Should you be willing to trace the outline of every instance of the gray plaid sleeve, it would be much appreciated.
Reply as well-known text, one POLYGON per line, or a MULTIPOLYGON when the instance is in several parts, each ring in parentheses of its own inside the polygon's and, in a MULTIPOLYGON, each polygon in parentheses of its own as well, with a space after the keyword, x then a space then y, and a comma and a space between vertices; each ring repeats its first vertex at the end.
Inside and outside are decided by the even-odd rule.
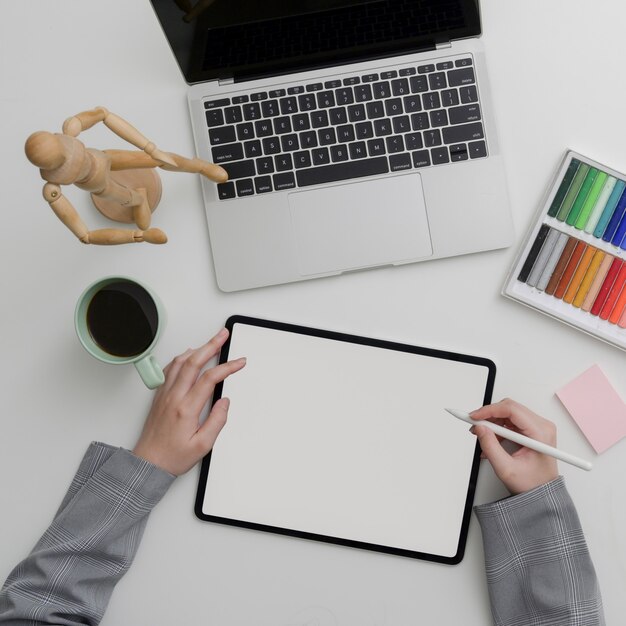
POLYGON ((131 565, 141 539, 149 513, 166 492, 175 477, 124 449, 93 442, 89 448, 53 521, 33 550, 10 574, 0 592, 0 625, 30 626, 46 624, 71 625, 99 625, 115 585, 131 565))
POLYGON ((475 507, 483 537, 487 581, 495 626, 531 626, 558 625, 599 626, 605 623, 599 586, 577 513, 562 477, 528 492, 492 503, 475 507))

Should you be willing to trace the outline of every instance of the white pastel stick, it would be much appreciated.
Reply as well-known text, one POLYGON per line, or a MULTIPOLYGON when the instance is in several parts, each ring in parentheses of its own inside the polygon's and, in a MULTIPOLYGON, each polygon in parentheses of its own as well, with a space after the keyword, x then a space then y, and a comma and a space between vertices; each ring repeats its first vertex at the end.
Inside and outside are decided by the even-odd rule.
POLYGON ((470 424, 480 426, 484 426, 492 430, 495 434, 538 452, 545 454, 580 468, 588 471, 592 469, 593 465, 590 461, 585 460, 514 431, 496 424, 488 420, 473 420, 468 413, 453 409, 447 408, 445 410, 455 417, 470 424))

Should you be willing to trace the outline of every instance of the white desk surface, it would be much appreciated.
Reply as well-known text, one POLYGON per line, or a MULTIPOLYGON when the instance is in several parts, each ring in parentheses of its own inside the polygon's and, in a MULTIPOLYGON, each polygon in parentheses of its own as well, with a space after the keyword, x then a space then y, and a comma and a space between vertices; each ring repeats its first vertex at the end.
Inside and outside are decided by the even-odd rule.
MULTIPOLYGON (((168 325, 155 353, 163 364, 187 347, 199 345, 235 313, 487 356, 498 364, 494 398, 512 396, 557 422, 561 447, 596 462, 591 473, 560 465, 581 516, 604 596, 607 623, 621 623, 626 610, 626 495, 622 480, 626 472, 626 440, 598 457, 553 393, 594 363, 599 363, 622 397, 626 398, 625 353, 498 295, 506 274, 549 181, 567 146, 625 173, 623 52, 620 47, 626 4, 599 0, 592 7, 584 0, 507 2, 483 0, 484 36, 512 202, 517 241, 510 249, 232 294, 220 293, 215 283, 199 183, 192 175, 163 172, 164 194, 152 223, 168 232, 167 246, 131 245, 113 248, 80 245, 60 223, 41 197, 42 180, 22 152, 25 138, 36 129, 59 131, 65 117, 100 104, 126 118, 162 148, 190 156, 193 146, 186 104, 186 87, 148 1, 27 0, 0 4, 0 159, 4 224, 0 232, 2 403, 0 422, 0 579, 4 580, 15 563, 28 552, 49 523, 90 440, 132 447, 152 399, 131 367, 111 367, 94 360, 80 346, 73 330, 73 309, 78 295, 89 282, 107 274, 124 273, 143 279, 159 293, 168 311, 168 325)), ((192 513, 198 473, 194 470, 178 481, 152 515, 134 565, 115 591, 103 624, 208 624, 223 626, 392 626, 410 624, 462 624, 476 626, 490 623, 480 530, 473 518, 464 562, 452 567, 199 522, 192 513)), ((475 503, 491 501, 506 493, 486 464, 482 466, 475 503)), ((91 228, 105 225, 83 192, 69 187, 67 192, 91 228)), ((100 149, 126 146, 102 128, 94 128, 80 138, 100 149)))

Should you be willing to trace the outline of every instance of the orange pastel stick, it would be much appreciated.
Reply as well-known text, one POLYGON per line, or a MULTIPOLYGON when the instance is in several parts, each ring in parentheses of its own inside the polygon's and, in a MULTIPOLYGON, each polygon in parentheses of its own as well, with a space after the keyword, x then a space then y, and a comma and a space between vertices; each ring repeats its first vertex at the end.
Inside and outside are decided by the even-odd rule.
POLYGON ((619 296, 620 296, 626 281, 626 263, 621 266, 621 267, 615 282, 612 287, 610 292, 600 312, 600 318, 604 320, 608 319, 614 307, 619 296))
POLYGON ((626 289, 622 288, 621 292, 609 317, 609 322, 613 324, 618 324, 626 307, 626 289))
POLYGON ((580 284, 580 286, 572 303, 575 307, 580 308, 589 290, 602 261, 605 257, 606 253, 598 249, 596 249, 588 268, 580 284))
POLYGON ((597 249, 589 245, 585 250, 575 271, 569 285, 563 298, 563 301, 571 304, 589 267, 592 259, 597 249))
POLYGON ((581 309, 582 311, 589 312, 592 307, 614 259, 613 255, 606 254, 599 268, 587 294, 583 302, 581 309))
POLYGON ((560 280, 554 293, 554 297, 558 299, 562 299, 566 291, 586 247, 587 247, 585 243, 581 241, 578 241, 570 259, 560 280))

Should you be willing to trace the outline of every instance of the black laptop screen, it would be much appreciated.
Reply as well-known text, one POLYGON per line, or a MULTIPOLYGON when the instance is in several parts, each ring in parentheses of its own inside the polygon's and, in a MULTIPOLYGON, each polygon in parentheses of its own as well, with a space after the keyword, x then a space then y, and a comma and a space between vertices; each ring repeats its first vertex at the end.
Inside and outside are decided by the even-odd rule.
POLYGON ((150 0, 188 84, 219 78, 243 79, 266 76, 433 48, 437 43, 480 35, 480 22, 477 0, 175 0, 150 0))

